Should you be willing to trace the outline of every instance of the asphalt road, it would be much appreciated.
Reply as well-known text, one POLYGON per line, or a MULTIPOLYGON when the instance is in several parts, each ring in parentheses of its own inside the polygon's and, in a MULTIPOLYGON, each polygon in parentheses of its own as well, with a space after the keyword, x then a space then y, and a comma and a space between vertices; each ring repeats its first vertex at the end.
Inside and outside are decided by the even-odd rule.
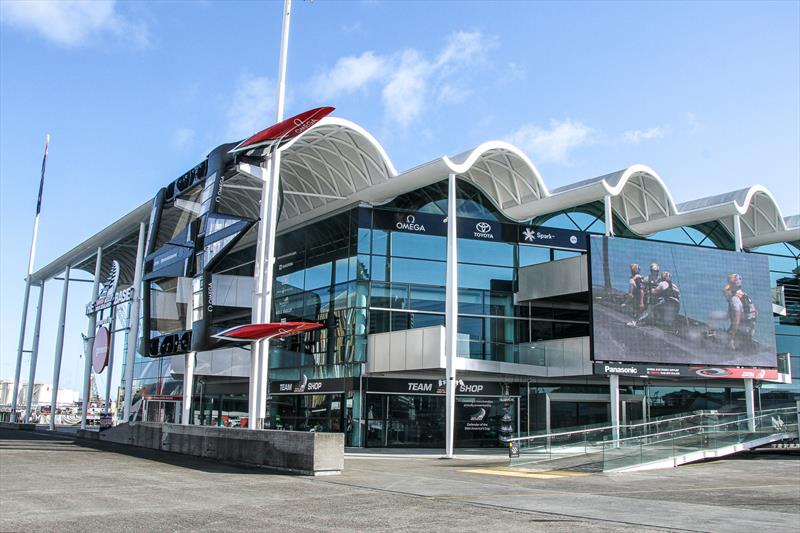
POLYGON ((388 453, 354 453, 347 456, 343 475, 317 478, 281 475, 257 469, 246 469, 147 450, 122 451, 77 445, 70 437, 0 430, 0 531, 231 531, 246 530, 297 531, 620 531, 793 531, 800 522, 800 456, 760 455, 693 465, 671 470, 611 475, 507 469, 501 456, 470 455, 454 460, 443 460, 434 455, 407 456, 388 453))

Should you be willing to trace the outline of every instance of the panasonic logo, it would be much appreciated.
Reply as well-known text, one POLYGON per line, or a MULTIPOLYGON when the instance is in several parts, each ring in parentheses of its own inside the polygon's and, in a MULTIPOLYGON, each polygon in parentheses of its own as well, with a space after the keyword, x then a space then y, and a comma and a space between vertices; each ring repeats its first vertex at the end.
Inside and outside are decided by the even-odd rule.
POLYGON ((638 369, 635 367, 613 367, 605 364, 604 370, 606 373, 625 374, 638 374, 638 369))

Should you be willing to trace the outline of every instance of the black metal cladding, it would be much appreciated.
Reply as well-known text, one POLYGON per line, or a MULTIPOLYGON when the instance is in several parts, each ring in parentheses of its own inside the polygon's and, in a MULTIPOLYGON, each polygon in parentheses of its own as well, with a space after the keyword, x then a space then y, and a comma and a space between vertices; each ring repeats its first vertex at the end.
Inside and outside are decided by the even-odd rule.
MULTIPOLYGON (((177 228, 177 233, 165 243, 158 248, 160 230, 164 221, 164 210, 182 196, 189 193, 197 194, 196 187, 200 187, 207 177, 223 174, 234 162, 234 157, 228 152, 235 143, 228 143, 215 148, 206 159, 180 176, 158 192, 153 203, 145 258, 144 273, 145 286, 143 293, 143 338, 139 350, 148 356, 157 357, 186 352, 191 349, 192 330, 185 330, 158 336, 152 338, 152 296, 153 284, 157 282, 166 282, 194 276, 196 265, 194 258, 197 248, 202 249, 203 244, 200 232, 202 221, 200 216, 192 220, 183 228, 177 228)), ((192 313, 190 303, 188 312, 192 313)))
MULTIPOLYGON (((232 343, 215 339, 212 335, 220 329, 212 320, 216 309, 211 300, 211 273, 217 264, 229 255, 258 220, 252 206, 246 216, 236 212, 222 212, 220 202, 225 196, 223 184, 237 175, 236 165, 240 161, 258 165, 264 161, 231 154, 229 150, 238 143, 228 143, 219 146, 210 152, 207 159, 185 173, 161 190, 154 205, 150 236, 145 260, 144 323, 143 332, 147 355, 157 357, 197 350, 207 350, 232 343), (164 287, 176 294, 182 294, 181 301, 172 302, 179 310, 179 322, 191 320, 191 330, 173 331, 160 335, 153 328, 152 290, 163 291, 164 287), (186 224, 187 212, 178 202, 182 197, 201 206, 201 211, 186 224), (186 303, 186 278, 192 278, 190 302, 186 303), (234 222, 209 227, 210 215, 218 224, 221 219, 234 222), (219 242, 219 246, 212 254, 207 247, 219 242), (165 215, 165 210, 175 207, 183 210, 183 214, 172 210, 165 215)), ((279 217, 283 207, 282 186, 279 198, 279 217)), ((250 312, 242 313, 242 323, 248 323, 250 312)), ((171 298, 162 294, 160 298, 171 298)))

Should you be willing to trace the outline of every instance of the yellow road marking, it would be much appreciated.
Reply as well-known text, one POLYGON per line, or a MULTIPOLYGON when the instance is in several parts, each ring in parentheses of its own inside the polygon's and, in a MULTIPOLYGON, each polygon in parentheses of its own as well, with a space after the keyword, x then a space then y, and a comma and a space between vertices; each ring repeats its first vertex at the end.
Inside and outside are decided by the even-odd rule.
MULTIPOLYGON (((548 491, 537 489, 532 489, 527 492, 511 493, 473 494, 451 495, 426 496, 431 499, 446 499, 495 498, 533 496, 539 497, 571 495, 585 495, 608 496, 637 494, 697 491, 740 491, 742 487, 736 486, 727 486, 723 487, 707 487, 687 488, 665 489, 641 490, 609 491, 591 491, 587 492, 573 491, 548 491)), ((756 485, 748 486, 748 489, 794 487, 798 486, 794 484, 780 484, 778 485, 756 485)))
POLYGON ((586 473, 558 471, 529 471, 494 469, 464 469, 460 472, 490 475, 540 479, 555 479, 567 477, 586 476, 592 474, 586 473))

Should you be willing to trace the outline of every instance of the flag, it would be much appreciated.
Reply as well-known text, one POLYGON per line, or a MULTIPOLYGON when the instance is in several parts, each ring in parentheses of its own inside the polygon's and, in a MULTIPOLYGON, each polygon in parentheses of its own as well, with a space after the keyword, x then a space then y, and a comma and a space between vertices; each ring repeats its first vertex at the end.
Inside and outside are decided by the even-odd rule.
POLYGON ((44 180, 45 178, 46 164, 50 137, 47 133, 44 153, 41 170, 41 174, 38 194, 36 210, 37 217, 40 214, 42 201, 44 180))

